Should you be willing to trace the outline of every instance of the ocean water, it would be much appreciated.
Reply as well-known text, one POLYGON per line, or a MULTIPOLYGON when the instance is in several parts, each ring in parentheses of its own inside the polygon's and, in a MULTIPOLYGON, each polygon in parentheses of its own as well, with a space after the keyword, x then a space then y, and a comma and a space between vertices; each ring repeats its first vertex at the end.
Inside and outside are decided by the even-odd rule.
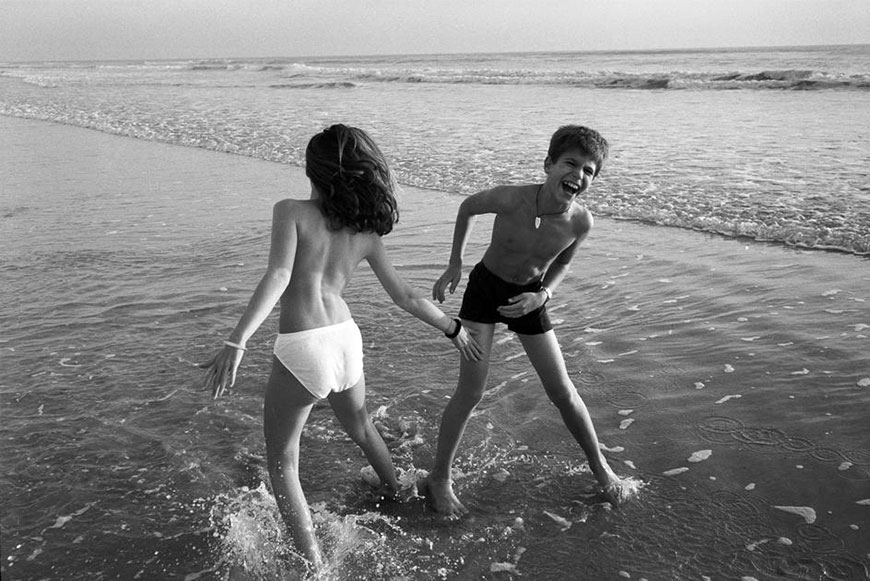
POLYGON ((299 165, 309 136, 336 119, 368 128, 391 155, 403 183, 464 194, 501 182, 537 178, 549 136, 560 124, 579 123, 595 127, 612 142, 613 158, 588 203, 598 214, 804 246, 866 254, 870 249, 868 132, 870 128, 870 45, 747 50, 604 53, 556 53, 395 57, 239 59, 93 63, 0 63, 0 114, 56 121, 144 139, 184 144, 299 165))
MULTIPOLYGON (((365 462, 324 405, 315 409, 303 437, 302 476, 331 565, 324 579, 870 579, 870 307, 868 154, 870 49, 860 46, 726 51, 81 63, 6 63, 0 67, 0 227, 2 254, 0 478, 3 579, 303 579, 283 532, 265 478, 260 412, 275 322, 270 319, 254 338, 234 392, 215 404, 200 388, 203 375, 194 365, 208 357, 239 317, 266 261, 270 206, 281 197, 308 195, 299 166, 308 137, 331 122, 347 122, 368 129, 385 149, 402 183, 401 221, 386 243, 403 277, 427 290, 447 261, 454 211, 464 195, 493 183, 540 179, 547 138, 561 123, 578 122, 596 127, 612 142, 612 157, 587 201, 599 219, 551 308, 571 376, 590 408, 607 455, 616 471, 646 482, 638 499, 614 511, 587 494, 594 478, 545 396, 517 340, 502 330, 497 336, 489 391, 470 424, 457 461, 457 491, 474 513, 459 523, 442 523, 419 501, 382 505, 359 475, 365 462)), ((368 404, 403 474, 430 467, 441 410, 456 381, 456 357, 441 336, 394 307, 365 268, 353 282, 347 297, 365 338, 368 404)), ((469 263, 482 253, 487 228, 482 220, 467 253, 469 263)), ((443 308, 458 311, 458 295, 443 308)))

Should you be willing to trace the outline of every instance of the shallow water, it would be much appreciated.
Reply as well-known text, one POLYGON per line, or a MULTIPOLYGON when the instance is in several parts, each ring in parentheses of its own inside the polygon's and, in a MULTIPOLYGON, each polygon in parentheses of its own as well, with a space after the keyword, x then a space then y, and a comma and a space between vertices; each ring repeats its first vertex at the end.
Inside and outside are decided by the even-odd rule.
MULTIPOLYGON (((502 330, 496 337, 490 390, 469 426, 457 463, 457 491, 474 513, 457 525, 439 522, 420 501, 382 506, 359 475, 365 463, 324 405, 315 409, 303 438, 302 475, 331 564, 324 579, 609 578, 683 579, 756 577, 853 579, 868 578, 870 458, 864 410, 870 401, 868 277, 864 259, 601 218, 551 307, 571 375, 590 409, 610 462, 619 473, 646 482, 640 496, 616 512, 587 494, 595 481, 536 380, 517 340, 502 330)), ((3 237, 11 242, 1 269, 10 298, 0 311, 3 330, 2 431, 2 577, 12 579, 73 578, 300 578, 299 563, 288 550, 265 479, 260 414, 274 320, 255 335, 233 394, 213 404, 199 388, 203 377, 193 364, 206 358, 238 317, 266 260, 269 206, 289 191, 304 195, 304 179, 292 167, 31 121, 3 119, 4 176, 3 237)), ((368 404, 402 471, 430 467, 440 414, 455 381, 455 354, 442 337, 395 308, 365 268, 353 282, 347 297, 365 338, 368 404)), ((402 222, 386 242, 404 277, 426 289, 444 266, 457 197, 407 187, 402 196, 402 222)), ((487 228, 481 223, 467 257, 480 256, 487 228)), ((447 312, 458 310, 458 295, 445 304, 447 312)))

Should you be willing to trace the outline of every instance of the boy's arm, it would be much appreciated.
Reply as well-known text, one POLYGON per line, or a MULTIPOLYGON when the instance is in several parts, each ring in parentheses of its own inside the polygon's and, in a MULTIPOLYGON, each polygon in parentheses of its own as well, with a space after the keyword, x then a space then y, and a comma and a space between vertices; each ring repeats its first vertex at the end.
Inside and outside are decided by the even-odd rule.
POLYGON ((200 366, 209 370, 206 380, 206 385, 211 387, 214 399, 219 397, 227 387, 232 387, 235 382, 237 370, 245 350, 246 342, 266 319, 289 283, 294 263, 297 243, 297 234, 290 207, 286 202, 279 202, 274 206, 269 260, 267 269, 250 299, 246 309, 221 351, 212 360, 200 366))
POLYGON ((464 252, 467 245, 468 237, 477 215, 488 213, 497 213, 499 206, 499 202, 504 200, 504 196, 499 195, 499 187, 480 192, 468 197, 460 204, 454 228, 451 253, 447 269, 436 282, 433 286, 432 298, 442 303, 445 298, 445 289, 449 290, 450 294, 454 293, 461 279, 461 274, 464 252))
POLYGON ((525 315, 545 305, 551 297, 555 289, 559 285, 566 275, 575 251, 579 243, 579 239, 558 255, 549 266, 542 280, 542 289, 538 291, 532 291, 524 292, 509 298, 507 303, 497 307, 497 311, 503 316, 511 318, 517 318, 525 315))
POLYGON ((588 235, 593 225, 593 218, 590 212, 586 210, 578 223, 576 240, 566 249, 558 255, 548 269, 542 280, 542 286, 550 290, 549 294, 544 291, 539 291, 539 294, 544 295, 543 301, 546 302, 565 277, 569 269, 570 264, 578 248, 588 235))

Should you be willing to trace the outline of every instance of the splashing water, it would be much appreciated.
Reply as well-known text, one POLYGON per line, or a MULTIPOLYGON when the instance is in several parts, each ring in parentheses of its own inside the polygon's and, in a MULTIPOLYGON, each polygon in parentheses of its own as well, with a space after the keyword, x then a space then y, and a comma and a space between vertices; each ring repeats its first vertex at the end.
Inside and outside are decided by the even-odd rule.
POLYGON ((294 550, 292 541, 286 533, 276 502, 263 481, 257 488, 244 487, 231 494, 222 494, 216 498, 211 514, 214 536, 220 539, 220 562, 216 568, 233 578, 320 581, 337 581, 345 579, 367 578, 388 579, 407 577, 409 566, 406 561, 390 543, 391 536, 407 536, 397 524, 398 518, 367 511, 357 514, 342 515, 331 511, 324 502, 310 506, 317 536, 324 554, 325 566, 321 571, 314 571, 303 557, 294 550))
POLYGON ((222 566, 253 579, 304 579, 308 569, 305 560, 292 549, 292 544, 286 535, 275 500, 263 482, 255 489, 244 487, 232 493, 218 495, 211 512, 211 520, 215 530, 214 535, 220 538, 222 566))

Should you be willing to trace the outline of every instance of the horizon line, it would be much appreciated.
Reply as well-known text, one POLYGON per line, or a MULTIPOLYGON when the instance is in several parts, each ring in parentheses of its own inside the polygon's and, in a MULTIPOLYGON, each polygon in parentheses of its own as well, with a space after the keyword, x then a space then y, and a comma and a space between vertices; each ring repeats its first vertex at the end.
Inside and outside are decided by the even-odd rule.
POLYGON ((296 59, 300 60, 315 59, 377 58, 396 57, 423 57, 473 55, 523 55, 546 54, 623 54, 701 52, 764 50, 778 50, 789 49, 853 47, 870 46, 870 43, 861 42, 857 43, 838 43, 771 45, 761 45, 694 47, 611 49, 566 50, 525 50, 445 52, 419 52, 397 53, 393 52, 358 54, 298 55, 279 56, 273 55, 255 56, 187 56, 150 58, 146 57, 124 58, 49 59, 39 59, 0 61, 0 66, 11 64, 56 63, 119 62, 167 61, 191 61, 265 59, 296 59))

